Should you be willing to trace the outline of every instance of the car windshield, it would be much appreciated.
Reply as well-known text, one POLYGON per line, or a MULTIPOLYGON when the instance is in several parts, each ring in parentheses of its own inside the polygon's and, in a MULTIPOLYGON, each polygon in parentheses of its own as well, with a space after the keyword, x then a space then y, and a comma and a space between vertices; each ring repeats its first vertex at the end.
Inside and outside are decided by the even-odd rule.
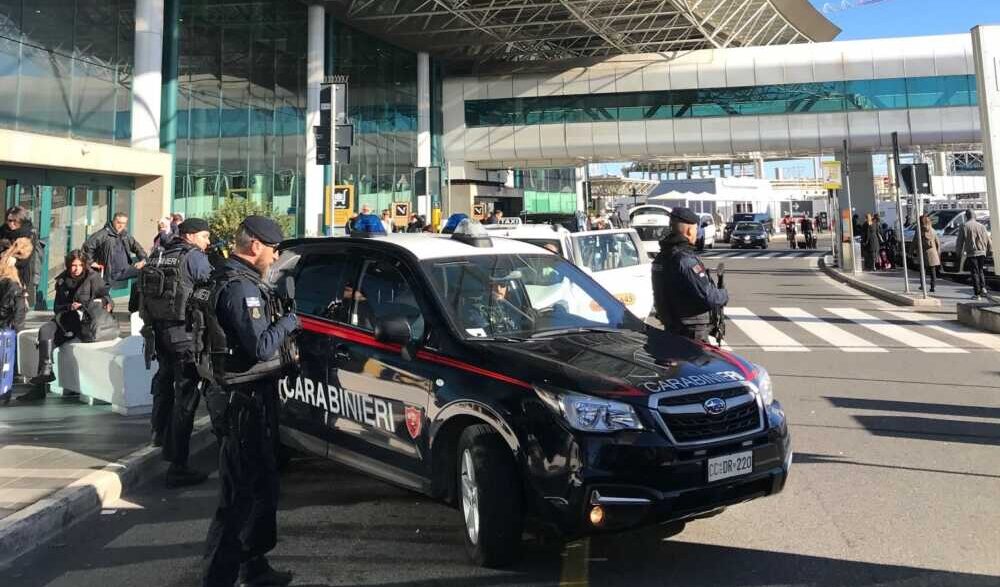
POLYGON ((756 220, 755 214, 749 213, 740 213, 738 214, 734 214, 733 218, 733 222, 752 221, 756 220))
POLYGON ((753 232, 762 230, 762 226, 760 223, 750 222, 739 222, 735 227, 735 232, 753 232))
POLYGON ((559 256, 545 254, 522 254, 518 255, 476 255, 464 258, 428 260, 422 263, 446 312, 464 336, 470 339, 526 339, 568 330, 615 329, 631 327, 637 320, 628 313, 625 306, 579 269, 559 256))
POLYGON ((948 210, 944 211, 940 211, 932 212, 928 214, 931 217, 934 230, 942 230, 962 211, 954 210, 948 210))
POLYGON ((669 235, 670 231, 670 226, 637 226, 633 225, 633 229, 639 234, 640 240, 645 241, 659 241, 669 235))

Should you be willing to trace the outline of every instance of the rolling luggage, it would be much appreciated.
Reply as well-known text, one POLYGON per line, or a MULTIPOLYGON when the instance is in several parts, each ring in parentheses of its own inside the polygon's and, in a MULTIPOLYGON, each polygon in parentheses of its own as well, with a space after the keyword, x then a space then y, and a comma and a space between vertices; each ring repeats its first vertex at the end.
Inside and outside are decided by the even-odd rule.
POLYGON ((17 339, 16 332, 10 328, 0 330, 0 397, 12 391, 14 380, 17 339))

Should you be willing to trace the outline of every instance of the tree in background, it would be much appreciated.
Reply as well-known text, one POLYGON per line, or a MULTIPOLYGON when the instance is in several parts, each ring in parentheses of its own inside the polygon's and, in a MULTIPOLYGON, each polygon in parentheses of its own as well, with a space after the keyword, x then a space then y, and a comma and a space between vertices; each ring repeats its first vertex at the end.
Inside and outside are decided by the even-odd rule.
POLYGON ((257 215, 273 218, 281 227, 284 234, 289 237, 293 234, 294 218, 286 214, 277 214, 271 208, 241 197, 231 196, 224 199, 213 215, 208 218, 212 241, 225 241, 227 250, 241 222, 248 216, 257 215))

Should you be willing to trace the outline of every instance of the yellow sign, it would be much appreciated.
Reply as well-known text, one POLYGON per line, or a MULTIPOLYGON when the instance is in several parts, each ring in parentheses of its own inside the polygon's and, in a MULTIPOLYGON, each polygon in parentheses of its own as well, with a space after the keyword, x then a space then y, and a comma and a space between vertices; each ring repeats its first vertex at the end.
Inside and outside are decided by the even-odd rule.
POLYGON ((333 187, 332 197, 327 199, 327 218, 329 218, 332 209, 333 221, 331 225, 335 228, 345 226, 353 209, 354 195, 354 187, 351 185, 337 185, 333 187))
POLYGON ((838 161, 822 161, 823 180, 824 188, 827 189, 842 189, 842 176, 841 163, 838 161))
POLYGON ((394 202, 392 208, 392 217, 394 224, 398 227, 406 227, 410 213, 410 202, 394 202))

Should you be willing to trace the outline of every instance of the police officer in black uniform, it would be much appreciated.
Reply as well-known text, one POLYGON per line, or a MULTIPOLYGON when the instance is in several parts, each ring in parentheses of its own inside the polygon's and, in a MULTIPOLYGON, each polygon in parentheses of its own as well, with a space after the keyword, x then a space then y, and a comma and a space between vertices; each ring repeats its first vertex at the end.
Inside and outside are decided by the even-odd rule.
POLYGON ((232 586, 238 576, 242 585, 288 585, 293 573, 272 569, 264 555, 275 547, 278 476, 275 450, 277 442, 278 378, 286 367, 289 338, 301 327, 297 317, 284 309, 273 290, 262 280, 277 257, 276 248, 283 238, 281 229, 273 220, 251 215, 242 223, 235 236, 233 253, 222 267, 213 272, 210 292, 195 291, 194 300, 206 300, 204 340, 216 340, 206 351, 211 355, 213 383, 206 397, 213 427, 220 439, 220 498, 207 538, 203 582, 206 587, 232 586))
POLYGON ((660 243, 660 251, 654 260, 652 268, 652 283, 654 298, 655 312, 667 331, 699 341, 708 342, 711 311, 720 309, 728 303, 728 294, 725 289, 719 289, 712 280, 707 269, 694 252, 693 247, 697 239, 698 215, 687 208, 679 207, 671 211, 671 231, 660 243))
POLYGON ((207 281, 211 274, 212 268, 204 252, 210 242, 209 225, 204 219, 190 217, 178 226, 178 235, 164 247, 154 250, 139 275, 140 315, 143 319, 148 357, 157 356, 159 369, 153 381, 153 445, 163 445, 163 458, 171 463, 166 475, 166 483, 170 488, 198 484, 207 478, 206 474, 188 467, 189 448, 194 418, 199 402, 200 378, 193 360, 192 334, 186 327, 187 305, 196 283, 207 281))

